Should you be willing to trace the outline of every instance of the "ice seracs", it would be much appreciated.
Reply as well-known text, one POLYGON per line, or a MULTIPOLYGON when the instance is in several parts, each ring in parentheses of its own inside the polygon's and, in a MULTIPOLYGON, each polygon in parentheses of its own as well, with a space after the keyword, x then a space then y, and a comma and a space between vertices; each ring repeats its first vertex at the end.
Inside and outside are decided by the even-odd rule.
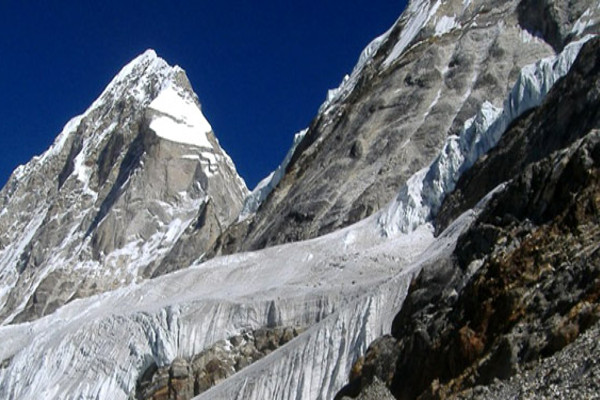
MULTIPOLYGON (((244 371, 253 378, 244 391, 244 398, 288 398, 290 393, 304 393, 306 398, 331 397, 346 378, 357 350, 365 351, 367 343, 389 328, 392 313, 405 296, 414 268, 421 262, 420 254, 429 260, 448 248, 445 243, 431 247, 433 236, 427 227, 391 241, 383 240, 377 233, 375 219, 369 219, 353 227, 315 240, 218 258, 169 275, 68 304, 52 315, 26 324, 0 327, 0 359, 12 358, 9 368, 0 369, 0 395, 25 398, 41 393, 49 397, 78 398, 76 396, 125 399, 133 392, 140 373, 153 362, 166 366, 176 357, 188 357, 198 353, 218 340, 225 339, 245 329, 254 329, 270 324, 313 327, 282 352, 276 352, 266 360, 270 372, 261 377, 261 365, 244 371), (331 381, 329 385, 315 385, 320 381, 331 381), (21 379, 28 379, 29 385, 21 385, 21 379), (379 256, 383 248, 387 256, 379 256), (351 235, 353 245, 347 246, 351 235)), ((214 398, 229 398, 243 386, 243 380, 236 380, 218 390, 214 398)))
POLYGON ((482 104, 477 114, 472 118, 466 121, 460 134, 450 136, 436 159, 426 168, 413 175, 399 192, 397 197, 382 214, 379 221, 384 232, 388 235, 393 235, 399 232, 408 232, 430 220, 437 212, 446 194, 453 190, 462 173, 472 166, 479 157, 495 146, 510 123, 531 108, 539 106, 556 81, 566 74, 574 62, 582 46, 594 36, 589 35, 571 43, 557 56, 545 58, 533 64, 523 67, 518 79, 502 107, 497 107, 487 101, 482 104))

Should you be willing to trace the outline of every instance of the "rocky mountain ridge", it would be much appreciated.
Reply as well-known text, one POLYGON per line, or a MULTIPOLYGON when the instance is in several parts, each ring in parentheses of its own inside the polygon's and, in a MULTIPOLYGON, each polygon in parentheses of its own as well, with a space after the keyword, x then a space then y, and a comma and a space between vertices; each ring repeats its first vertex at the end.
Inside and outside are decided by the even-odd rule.
POLYGON ((315 237, 355 222, 379 210, 392 200, 400 186, 429 163, 442 148, 448 136, 457 135, 485 101, 493 108, 501 108, 509 90, 514 86, 523 67, 556 54, 550 42, 560 40, 560 49, 593 29, 592 13, 579 3, 569 8, 560 2, 560 12, 552 13, 552 24, 561 25, 561 32, 546 41, 528 2, 469 1, 465 2, 412 1, 401 17, 389 31, 374 40, 364 51, 356 68, 337 90, 332 91, 298 146, 287 168, 287 173, 258 209, 255 216, 229 229, 220 240, 215 254, 230 253, 315 237))

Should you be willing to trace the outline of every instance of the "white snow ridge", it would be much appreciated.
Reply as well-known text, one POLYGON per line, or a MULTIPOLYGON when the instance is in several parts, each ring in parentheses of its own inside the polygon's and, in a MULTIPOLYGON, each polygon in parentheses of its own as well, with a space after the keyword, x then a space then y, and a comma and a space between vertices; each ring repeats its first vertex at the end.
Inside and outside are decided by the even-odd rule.
POLYGON ((262 203, 281 181, 297 147, 307 133, 308 129, 305 129, 295 134, 292 145, 281 164, 280 164, 276 170, 271 173, 257 184, 256 188, 249 194, 245 200, 244 206, 238 220, 242 221, 246 219, 256 212, 262 203))

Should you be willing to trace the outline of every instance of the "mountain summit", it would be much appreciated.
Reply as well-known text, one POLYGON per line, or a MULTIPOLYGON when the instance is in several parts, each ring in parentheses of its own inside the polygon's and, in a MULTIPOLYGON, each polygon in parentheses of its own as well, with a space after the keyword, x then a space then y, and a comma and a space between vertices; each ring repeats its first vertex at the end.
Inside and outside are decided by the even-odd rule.
POLYGON ((190 226, 203 232, 204 243, 196 243, 196 250, 209 247, 213 238, 238 215, 247 191, 231 160, 218 143, 182 68, 170 66, 152 50, 148 50, 123 68, 94 103, 81 115, 70 120, 49 150, 15 171, 0 194, 2 204, 0 264, 1 287, 0 292, 0 319, 6 322, 24 321, 50 313, 66 302, 136 282, 167 254, 190 226))

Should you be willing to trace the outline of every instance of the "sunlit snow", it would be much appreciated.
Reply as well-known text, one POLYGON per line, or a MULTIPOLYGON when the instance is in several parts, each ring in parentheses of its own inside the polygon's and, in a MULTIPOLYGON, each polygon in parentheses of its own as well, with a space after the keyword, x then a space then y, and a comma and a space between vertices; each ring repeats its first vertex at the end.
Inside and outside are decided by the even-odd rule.
POLYGON ((384 67, 388 67, 399 57, 415 38, 420 31, 435 14, 442 2, 439 0, 432 6, 429 0, 412 0, 407 9, 403 15, 403 19, 399 22, 404 24, 402 31, 401 29, 400 35, 394 47, 384 62, 384 67))
POLYGON ((587 9, 575 23, 571 31, 572 34, 580 35, 584 33, 587 28, 592 26, 598 22, 592 18, 592 13, 590 9, 587 9))
POLYGON ((440 19, 437 23, 435 29, 435 36, 441 36, 445 34, 458 27, 459 25, 454 16, 450 17, 445 15, 440 18, 440 19))
MULTIPOLYGON (((508 99, 501 105, 484 102, 475 116, 466 122, 459 136, 450 136, 433 164, 413 175, 391 203, 380 212, 356 224, 317 239, 198 262, 181 271, 88 298, 74 300, 52 314, 32 322, 0 327, 0 360, 11 360, 0 372, 0 398, 96 398, 129 399, 141 373, 153 363, 166 366, 176 357, 191 357, 216 342, 245 330, 276 325, 293 325, 310 327, 293 341, 199 397, 204 398, 331 398, 347 380, 352 364, 372 340, 390 330, 391 321, 404 301, 410 282, 423 265, 432 264, 451 253, 457 238, 479 210, 470 210, 455 221, 441 236, 435 239, 429 221, 445 194, 452 190, 459 176, 482 154, 495 145, 507 125, 526 110, 539 104, 555 82, 567 72, 587 37, 566 47, 559 57, 546 59, 524 68, 508 99)), ((174 88, 167 78, 151 105, 150 127, 161 139, 211 150, 207 134, 212 130, 194 99, 174 88)), ((135 238, 105 257, 136 271, 175 241, 191 221, 169 204, 161 204, 171 218, 146 240, 135 238)), ((440 7, 441 1, 412 0, 397 43, 383 63, 389 67, 404 51, 440 7)), ((113 81, 90 110, 115 93, 134 68, 147 68, 170 74, 153 51, 148 51, 127 67, 113 81)), ((322 112, 352 89, 361 71, 391 33, 391 29, 367 47, 354 71, 323 105, 322 112)), ((252 213, 278 182, 301 137, 301 132, 280 168, 257 186, 246 211, 252 213)), ((191 149, 182 159, 211 163, 218 161, 210 151, 195 154, 191 149)), ((57 139, 53 148, 60 148, 80 122, 75 118, 57 139)), ((186 211, 197 210, 205 199, 185 199, 186 211)), ((435 32, 446 33, 455 22, 441 18, 435 32)), ((18 234, 18 246, 24 246, 32 239, 29 233, 18 234)), ((43 222, 44 212, 30 222, 31 232, 43 222)), ((88 176, 84 164, 78 163, 76 175, 82 179, 88 176)), ((144 103, 142 85, 132 95, 144 103)), ((16 257, 13 249, 0 257, 16 257)), ((430 109, 439 101, 439 91, 430 109)), ((25 175, 25 166, 15 173, 25 175)), ((223 161, 232 164, 227 154, 223 161)), ((92 269, 98 265, 81 265, 92 269)))
POLYGON ((158 112, 158 115, 153 118, 150 127, 158 136, 171 141, 200 147, 213 148, 207 137, 207 133, 211 132, 212 128, 198 107, 192 99, 185 98, 183 94, 172 86, 168 86, 167 88, 163 89, 154 101, 150 104, 149 108, 158 112))

